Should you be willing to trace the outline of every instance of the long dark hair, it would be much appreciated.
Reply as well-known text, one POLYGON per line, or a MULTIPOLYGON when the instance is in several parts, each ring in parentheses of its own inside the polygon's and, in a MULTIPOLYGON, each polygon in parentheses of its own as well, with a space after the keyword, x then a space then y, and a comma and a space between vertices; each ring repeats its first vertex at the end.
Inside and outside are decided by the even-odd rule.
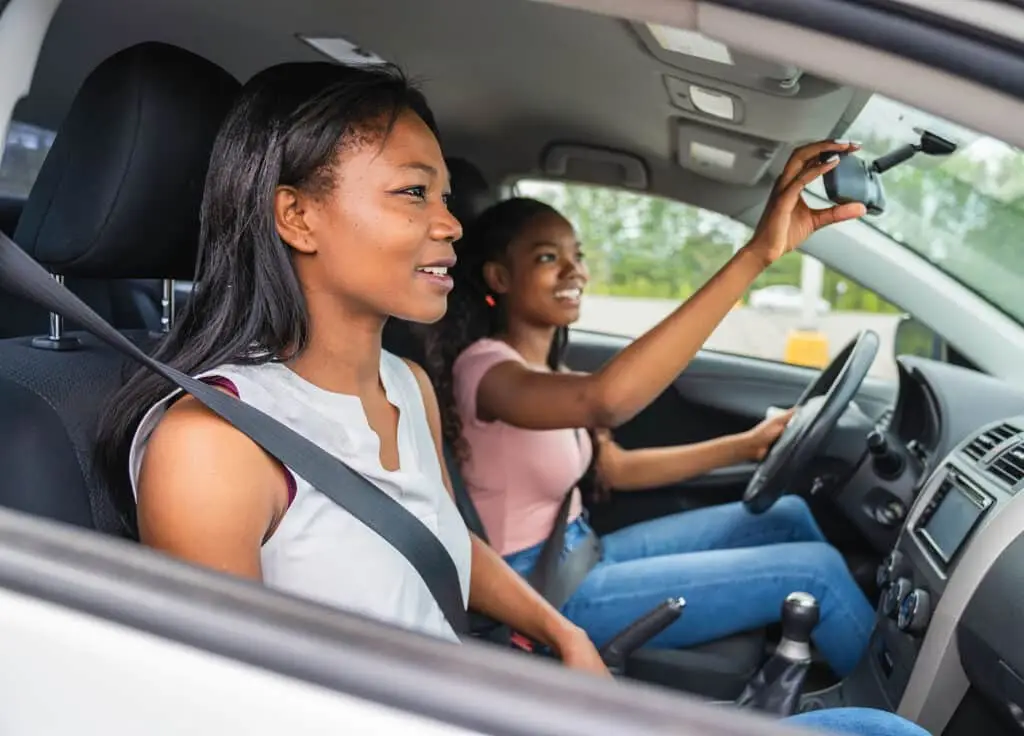
MULTIPOLYGON (((437 134, 434 119, 425 99, 396 66, 353 67, 324 62, 281 64, 257 74, 245 85, 217 135, 206 179, 201 212, 200 239, 194 291, 174 326, 155 352, 157 358, 190 375, 227 363, 260 363, 294 357, 308 345, 309 323, 305 299, 292 264, 291 251, 276 232, 273 205, 276 187, 284 185, 317 194, 329 192, 334 185, 333 165, 345 144, 385 139, 400 114, 411 109, 437 134)), ((112 399, 101 419, 95 461, 131 536, 137 536, 137 524, 128 466, 130 443, 144 412, 169 391, 172 385, 146 369, 136 372, 112 399)))

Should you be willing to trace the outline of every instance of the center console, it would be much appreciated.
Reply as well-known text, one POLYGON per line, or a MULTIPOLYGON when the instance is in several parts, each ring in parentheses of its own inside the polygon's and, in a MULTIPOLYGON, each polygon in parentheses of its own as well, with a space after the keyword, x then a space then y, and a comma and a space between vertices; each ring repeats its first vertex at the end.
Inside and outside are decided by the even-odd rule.
POLYGON ((821 705, 859 705, 897 711, 935 733, 941 733, 970 687, 960 661, 957 640, 957 627, 980 585, 1002 552, 1024 532, 1024 493, 1018 494, 1024 484, 1024 417, 987 426, 946 456, 919 489, 895 547, 878 569, 877 581, 882 591, 877 613, 876 627, 868 652, 856 670, 821 705))

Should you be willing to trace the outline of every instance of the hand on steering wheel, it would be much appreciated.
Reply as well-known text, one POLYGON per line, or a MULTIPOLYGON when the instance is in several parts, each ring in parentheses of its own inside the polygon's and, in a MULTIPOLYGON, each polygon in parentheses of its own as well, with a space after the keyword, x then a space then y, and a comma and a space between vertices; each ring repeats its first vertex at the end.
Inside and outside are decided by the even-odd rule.
POLYGON ((879 334, 866 329, 835 358, 807 388, 796 404, 794 415, 778 440, 755 470, 744 493, 743 501, 747 509, 753 513, 762 513, 770 508, 785 492, 817 454, 862 385, 878 353, 880 342, 879 334))

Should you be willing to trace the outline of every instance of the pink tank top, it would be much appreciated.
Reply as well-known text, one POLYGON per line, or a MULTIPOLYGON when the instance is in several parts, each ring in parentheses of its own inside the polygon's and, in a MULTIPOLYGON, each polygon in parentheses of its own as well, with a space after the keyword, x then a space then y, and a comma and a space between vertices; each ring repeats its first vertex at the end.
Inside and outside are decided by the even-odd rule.
MULTIPOLYGON (((527 365, 521 355, 506 343, 491 339, 482 339, 473 344, 460 355, 453 366, 455 399, 471 455, 462 468, 463 477, 486 530, 492 546, 503 556, 526 549, 542 542, 548 536, 565 493, 584 473, 592 458, 592 448, 587 432, 571 430, 531 430, 515 427, 500 421, 486 422, 477 419, 477 395, 479 384, 488 370, 500 363, 514 361, 527 365)), ((570 524, 580 514, 582 505, 577 488, 570 509, 570 524)))

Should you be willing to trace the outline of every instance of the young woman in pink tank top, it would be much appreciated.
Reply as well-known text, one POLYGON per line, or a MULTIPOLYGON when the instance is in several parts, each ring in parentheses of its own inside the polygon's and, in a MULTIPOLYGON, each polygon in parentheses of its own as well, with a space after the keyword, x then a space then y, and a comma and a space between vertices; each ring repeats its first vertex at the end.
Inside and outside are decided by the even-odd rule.
MULTIPOLYGON (((822 153, 857 150, 853 143, 821 142, 798 149, 787 163, 752 238, 699 292, 593 374, 570 373, 560 363, 569 327, 577 318, 588 276, 573 226, 549 205, 525 198, 500 202, 471 223, 457 249, 456 282, 446 317, 428 333, 428 363, 440 396, 443 429, 461 461, 464 477, 492 544, 523 576, 531 573, 568 489, 591 467, 595 487, 629 492, 662 486, 732 464, 760 459, 785 427, 789 414, 765 421, 750 431, 693 445, 630 451, 617 446, 609 431, 639 413, 670 385, 757 276, 818 228, 864 214, 858 203, 813 212, 799 195, 804 187, 836 164, 822 153)), ((874 612, 837 551, 826 542, 806 504, 797 496, 788 496, 759 516, 735 502, 661 518, 614 532, 602 538, 602 557, 561 610, 599 644, 666 597, 686 597, 686 614, 652 643, 666 647, 690 646, 777 621, 784 596, 796 590, 810 591, 821 603, 822 619, 813 636, 836 673, 847 674, 861 658, 873 626, 874 612)), ((569 549, 591 535, 576 488, 571 502, 566 544, 569 549)))

